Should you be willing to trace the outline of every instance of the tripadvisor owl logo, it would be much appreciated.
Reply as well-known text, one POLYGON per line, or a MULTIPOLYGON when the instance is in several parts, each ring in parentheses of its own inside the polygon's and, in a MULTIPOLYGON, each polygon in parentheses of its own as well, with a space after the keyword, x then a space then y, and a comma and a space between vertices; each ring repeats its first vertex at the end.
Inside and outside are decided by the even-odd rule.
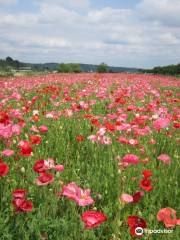
POLYGON ((135 230, 135 234, 138 236, 142 236, 143 234, 143 228, 139 227, 138 226, 135 230))

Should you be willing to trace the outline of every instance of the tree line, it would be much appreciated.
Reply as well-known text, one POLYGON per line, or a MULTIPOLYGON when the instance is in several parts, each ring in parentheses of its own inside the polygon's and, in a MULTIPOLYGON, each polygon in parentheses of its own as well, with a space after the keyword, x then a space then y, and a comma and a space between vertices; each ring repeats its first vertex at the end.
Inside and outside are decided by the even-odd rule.
POLYGON ((180 63, 176 65, 161 66, 163 67, 157 66, 159 67, 154 67, 153 69, 143 70, 142 71, 142 72, 147 73, 159 74, 166 75, 174 75, 172 76, 180 75, 180 63))
MULTIPOLYGON (((78 73, 82 72, 82 70, 80 64, 70 63, 62 63, 59 65, 58 72, 65 73, 78 73)), ((103 63, 102 62, 99 66, 98 64, 96 71, 99 73, 106 73, 110 72, 110 70, 107 64, 103 63)))

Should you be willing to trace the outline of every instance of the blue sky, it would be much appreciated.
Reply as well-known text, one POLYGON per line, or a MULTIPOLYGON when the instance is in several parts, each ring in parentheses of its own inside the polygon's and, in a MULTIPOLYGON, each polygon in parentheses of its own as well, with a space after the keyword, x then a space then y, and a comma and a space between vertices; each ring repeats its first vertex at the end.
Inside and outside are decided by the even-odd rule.
POLYGON ((27 62, 70 62, 93 63, 97 64, 104 62, 110 65, 118 66, 137 67, 145 67, 147 68, 159 65, 166 65, 180 62, 180 0, 110 0, 43 0, 0 0, 0 58, 11 56, 16 59, 27 62))

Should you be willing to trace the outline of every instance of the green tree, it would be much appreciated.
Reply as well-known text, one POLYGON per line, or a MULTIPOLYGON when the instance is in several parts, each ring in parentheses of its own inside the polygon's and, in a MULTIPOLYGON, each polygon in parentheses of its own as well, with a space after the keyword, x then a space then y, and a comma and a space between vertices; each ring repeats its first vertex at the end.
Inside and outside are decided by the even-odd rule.
POLYGON ((12 66, 13 64, 13 59, 11 57, 7 57, 6 60, 7 65, 8 65, 12 66))
POLYGON ((64 73, 68 73, 72 72, 72 68, 71 68, 70 64, 61 63, 59 67, 58 71, 64 73))
POLYGON ((107 64, 103 63, 101 63, 97 68, 97 72, 100 73, 105 73, 109 72, 109 68, 107 64))
POLYGON ((64 73, 77 73, 81 72, 81 69, 79 64, 68 63, 70 64, 61 63, 59 66, 59 67, 58 71, 64 73))
POLYGON ((78 64, 70 64, 71 66, 72 72, 76 73, 80 73, 81 71, 80 65, 78 64))

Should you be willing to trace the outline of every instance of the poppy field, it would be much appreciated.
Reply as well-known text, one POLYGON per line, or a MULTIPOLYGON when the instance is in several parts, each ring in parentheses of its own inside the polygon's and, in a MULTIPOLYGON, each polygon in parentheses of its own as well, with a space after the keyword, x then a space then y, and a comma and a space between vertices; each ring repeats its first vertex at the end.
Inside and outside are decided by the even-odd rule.
POLYGON ((7 240, 60 240, 125 240, 137 238, 148 239, 169 239, 178 240, 180 235, 180 99, 180 79, 173 77, 125 73, 111 74, 84 73, 82 74, 51 74, 43 76, 2 78, 0 80, 0 240, 7 240), (168 232, 137 235, 136 231, 137 226, 143 229, 159 229, 172 230, 168 232))

